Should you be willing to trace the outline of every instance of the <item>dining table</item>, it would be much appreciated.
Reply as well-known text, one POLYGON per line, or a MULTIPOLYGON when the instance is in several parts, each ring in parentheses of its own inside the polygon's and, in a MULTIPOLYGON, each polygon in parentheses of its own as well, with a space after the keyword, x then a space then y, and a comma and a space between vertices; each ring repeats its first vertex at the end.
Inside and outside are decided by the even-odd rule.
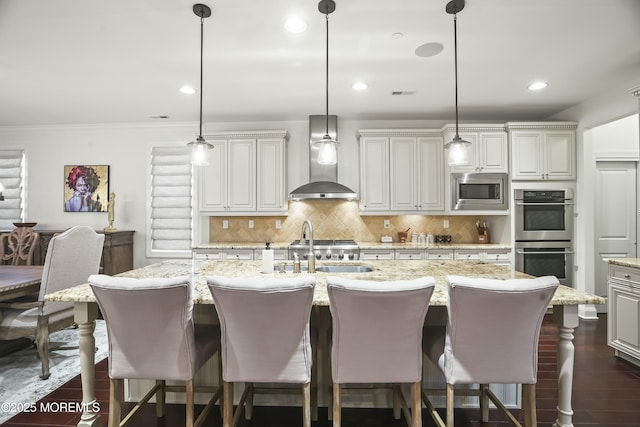
POLYGON ((43 266, 39 265, 20 265, 16 266, 12 265, 0 265, 0 301, 5 301, 25 296, 39 292, 42 276, 43 266))
MULTIPOLYGON (((318 265, 354 264, 349 261, 338 261, 321 262, 316 265, 316 273, 303 272, 299 274, 313 274, 316 279, 313 306, 329 317, 329 302, 326 286, 326 276, 335 275, 358 279, 383 281, 413 279, 425 276, 435 277, 436 285, 430 303, 430 307, 446 308, 448 300, 446 288, 446 275, 459 275, 497 279, 531 278, 531 276, 500 266, 479 261, 465 261, 443 260, 433 261, 369 261, 370 272, 356 273, 318 273, 318 265)), ((580 304, 604 304, 604 298, 560 284, 550 303, 558 330, 557 356, 558 360, 558 394, 556 427, 571 427, 573 414, 571 403, 574 369, 574 355, 573 332, 579 325, 578 308, 580 304)), ((95 381, 95 339, 93 335, 99 311, 95 298, 89 284, 84 284, 46 295, 45 300, 74 302, 74 316, 79 328, 79 338, 83 407, 84 411, 77 425, 81 427, 102 426, 99 411, 94 409, 96 404, 95 381)), ((291 277, 293 273, 261 273, 262 261, 223 260, 168 260, 119 274, 117 276, 141 279, 146 278, 162 278, 182 276, 190 276, 194 289, 194 304, 214 304, 206 283, 206 277, 216 275, 228 277, 254 277, 258 280, 281 277, 291 277)))

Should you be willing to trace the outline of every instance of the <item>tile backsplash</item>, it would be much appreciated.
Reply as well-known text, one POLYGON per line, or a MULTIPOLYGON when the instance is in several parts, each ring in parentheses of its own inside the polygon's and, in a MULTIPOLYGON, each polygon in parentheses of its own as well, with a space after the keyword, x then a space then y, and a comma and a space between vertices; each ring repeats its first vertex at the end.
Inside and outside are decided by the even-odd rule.
POLYGON ((305 219, 310 219, 313 225, 315 239, 351 239, 361 242, 379 242, 382 236, 389 235, 393 237, 394 242, 398 241, 397 232, 410 229, 409 233, 451 234, 453 243, 476 243, 477 235, 474 221, 484 219, 480 216, 383 215, 379 216, 360 216, 358 202, 348 201, 303 201, 289 203, 289 216, 234 216, 226 217, 218 216, 209 218, 209 242, 289 242, 299 238, 301 227, 305 219), (384 220, 389 220, 390 228, 384 228, 384 220), (228 229, 223 229, 223 220, 228 221, 228 229), (449 220, 449 228, 444 228, 444 220, 449 220), (249 228, 249 220, 253 220, 254 228, 249 228), (277 220, 281 222, 281 228, 276 228, 277 220))

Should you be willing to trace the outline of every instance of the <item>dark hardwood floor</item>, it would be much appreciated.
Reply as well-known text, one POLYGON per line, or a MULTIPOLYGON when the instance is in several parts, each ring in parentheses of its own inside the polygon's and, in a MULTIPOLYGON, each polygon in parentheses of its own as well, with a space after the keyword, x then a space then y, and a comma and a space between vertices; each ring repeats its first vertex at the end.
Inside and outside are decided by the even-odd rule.
MULTIPOLYGON (((616 358, 611 348, 606 345, 606 315, 597 320, 581 320, 575 334, 575 369, 573 394, 574 426, 640 426, 640 368, 616 358)), ((557 332, 555 326, 548 317, 544 322, 539 347, 539 372, 537 388, 538 421, 540 426, 548 426, 555 422, 557 394, 556 350, 557 332)), ((255 407, 252 422, 241 421, 240 426, 270 427, 301 426, 301 409, 296 408, 255 407)), ((390 409, 348 409, 343 409, 343 427, 393 427, 406 425, 404 420, 394 420, 390 409)), ((47 426, 51 427, 76 425, 80 414, 66 413, 20 413, 5 423, 1 427, 47 426)), ((184 426, 184 407, 180 405, 167 405, 167 413, 164 419, 156 418, 154 405, 147 405, 128 425, 173 427, 184 426)), ((96 388, 105 427, 108 415, 108 390, 107 365, 106 360, 96 365, 96 388)), ((81 391, 80 378, 76 377, 43 399, 56 402, 81 401, 81 391)), ((456 426, 480 426, 477 410, 462 410, 456 412, 456 426)), ((205 426, 214 427, 221 426, 220 413, 217 406, 205 422, 205 426)), ((492 421, 484 426, 504 426, 509 424, 498 412, 491 412, 492 421)), ((320 408, 320 421, 314 423, 314 427, 328 427, 326 408, 320 408)), ((423 426, 434 426, 426 411, 423 416, 423 426)))

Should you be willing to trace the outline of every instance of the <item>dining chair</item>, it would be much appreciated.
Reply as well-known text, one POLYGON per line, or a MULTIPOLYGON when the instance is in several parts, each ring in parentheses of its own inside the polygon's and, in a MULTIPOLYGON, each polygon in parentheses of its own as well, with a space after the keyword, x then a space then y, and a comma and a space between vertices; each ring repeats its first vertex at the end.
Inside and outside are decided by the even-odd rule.
POLYGON ((35 232, 32 227, 18 227, 7 233, 0 234, 0 263, 4 264, 19 265, 32 265, 34 252, 39 238, 39 233, 35 232))
POLYGON ((521 384, 525 426, 536 426, 535 386, 537 381, 538 343, 541 325, 550 302, 559 284, 558 279, 552 275, 531 279, 520 279, 502 280, 456 276, 447 276, 448 304, 447 327, 426 327, 423 342, 423 353, 443 372, 446 384, 446 425, 427 396, 438 391, 431 389, 423 389, 423 400, 435 422, 440 426, 454 427, 454 386, 461 384, 478 384, 480 389, 455 390, 455 394, 479 396, 482 421, 489 422, 489 399, 505 414, 514 425, 521 426, 518 420, 502 403, 489 387, 490 384, 521 384))
POLYGON ((74 324, 73 302, 64 302, 44 301, 44 295, 85 283, 91 275, 99 272, 104 236, 95 232, 92 228, 85 226, 75 226, 62 233, 55 236, 50 240, 44 264, 38 300, 33 302, 20 302, 0 303, 3 317, 0 321, 0 341, 25 337, 33 338, 42 364, 41 379, 46 379, 50 376, 49 365, 49 333, 69 327, 74 324))
POLYGON ((420 393, 423 361, 421 347, 423 325, 435 284, 433 277, 425 277, 413 280, 385 281, 356 280, 330 276, 326 278, 332 321, 331 358, 331 370, 333 385, 333 426, 339 427, 341 423, 342 388, 347 385, 380 384, 390 385, 394 404, 394 417, 399 420, 401 404, 408 425, 412 427, 422 426, 420 393), (411 412, 401 389, 401 384, 411 384, 411 412))
POLYGON ((194 323, 193 316, 194 291, 190 276, 139 279, 98 275, 91 275, 89 282, 105 320, 109 345, 108 360, 108 372, 110 384, 109 413, 109 427, 125 426, 137 411, 155 395, 156 399, 156 414, 159 418, 164 416, 164 407, 166 392, 185 392, 187 427, 200 426, 220 397, 222 390, 221 384, 209 390, 213 394, 196 420, 194 405, 194 378, 201 367, 220 350, 220 329, 218 325, 194 323), (155 386, 122 418, 125 379, 138 379, 155 380, 155 386), (185 383, 170 386, 167 381, 185 383))
POLYGON ((316 279, 312 276, 270 279, 252 278, 229 278, 209 275, 206 280, 214 301, 220 322, 222 339, 221 348, 223 384, 223 427, 236 426, 244 407, 246 419, 252 419, 253 394, 265 392, 290 392, 291 388, 274 388, 273 383, 302 386, 303 404, 303 427, 311 427, 311 385, 312 349, 309 323, 316 279), (233 410, 233 387, 235 382, 245 382, 245 387, 235 412, 233 410))

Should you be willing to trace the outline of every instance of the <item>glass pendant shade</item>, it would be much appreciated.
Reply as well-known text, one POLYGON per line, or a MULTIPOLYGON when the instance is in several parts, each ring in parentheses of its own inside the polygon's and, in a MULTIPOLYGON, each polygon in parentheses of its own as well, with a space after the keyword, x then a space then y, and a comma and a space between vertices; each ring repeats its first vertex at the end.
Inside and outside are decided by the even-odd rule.
POLYGON ((457 134, 452 141, 448 145, 449 150, 448 159, 448 164, 451 166, 455 166, 466 165, 469 163, 468 148, 470 147, 471 143, 462 139, 461 139, 457 134))
POLYGON ((208 143, 200 136, 199 136, 196 141, 188 143, 191 147, 191 164, 198 166, 205 166, 209 164, 208 155, 208 151, 213 148, 213 145, 208 143))
POLYGON ((319 164, 326 165, 335 165, 337 162, 337 148, 338 142, 332 139, 331 139, 329 135, 325 135, 322 140, 316 143, 321 145, 319 151, 317 160, 319 164))

